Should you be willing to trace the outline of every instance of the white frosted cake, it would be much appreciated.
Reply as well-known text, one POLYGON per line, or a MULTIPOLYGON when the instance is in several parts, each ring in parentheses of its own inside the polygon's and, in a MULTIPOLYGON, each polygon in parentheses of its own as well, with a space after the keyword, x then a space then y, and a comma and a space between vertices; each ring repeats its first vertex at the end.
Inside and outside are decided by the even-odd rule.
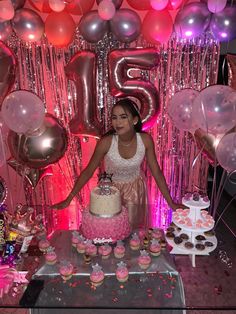
POLYGON ((182 203, 189 208, 187 209, 177 209, 173 214, 173 221, 177 223, 181 227, 194 230, 195 229, 209 230, 214 227, 214 220, 212 216, 207 212, 209 211, 203 210, 210 206, 210 202, 207 196, 203 197, 196 193, 187 193, 182 199, 182 203))
POLYGON ((115 187, 111 187, 110 190, 110 194, 106 195, 107 194, 101 194, 100 189, 98 186, 91 191, 90 198, 90 213, 97 216, 102 217, 106 217, 108 218, 118 214, 121 212, 121 202, 120 191, 115 187))
POLYGON ((91 239, 95 242, 114 242, 120 239, 123 239, 129 236, 131 231, 128 215, 128 210, 121 206, 121 200, 120 191, 116 187, 112 186, 109 188, 111 193, 103 194, 100 187, 96 187, 91 191, 89 207, 83 211, 82 216, 81 232, 86 238, 91 239))

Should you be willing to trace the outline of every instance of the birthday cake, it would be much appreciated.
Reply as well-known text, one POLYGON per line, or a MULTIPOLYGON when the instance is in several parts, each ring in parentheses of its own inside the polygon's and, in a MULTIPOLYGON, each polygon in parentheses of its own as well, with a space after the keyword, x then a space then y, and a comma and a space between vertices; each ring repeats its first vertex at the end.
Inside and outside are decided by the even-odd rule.
POLYGON ((90 197, 90 203, 88 207, 83 211, 82 215, 81 232, 86 238, 91 239, 95 242, 99 243, 106 242, 116 242, 117 240, 121 240, 129 236, 131 230, 128 217, 128 210, 121 206, 121 198, 119 190, 110 183, 104 182, 99 182, 99 186, 95 187, 91 192, 90 197))
POLYGON ((99 187, 95 187, 91 192, 90 197, 90 213, 99 217, 111 218, 115 215, 119 214, 121 211, 121 199, 119 190, 115 187, 110 187, 110 194, 106 195, 107 194, 101 194, 101 190, 99 187))
POLYGON ((214 227, 214 220, 212 216, 208 212, 206 209, 210 206, 210 202, 207 196, 202 196, 195 192, 196 193, 187 193, 182 199, 182 203, 189 208, 187 209, 177 209, 173 214, 173 221, 182 228, 188 229, 193 231, 198 229, 203 231, 205 230, 209 230, 214 227))

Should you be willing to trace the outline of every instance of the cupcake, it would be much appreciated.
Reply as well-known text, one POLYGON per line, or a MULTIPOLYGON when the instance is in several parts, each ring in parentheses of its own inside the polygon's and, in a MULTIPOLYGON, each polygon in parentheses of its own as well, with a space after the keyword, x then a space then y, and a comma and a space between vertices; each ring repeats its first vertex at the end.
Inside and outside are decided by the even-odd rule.
POLYGON ((39 250, 43 252, 47 252, 46 251, 50 246, 50 242, 46 239, 41 239, 38 244, 39 250))
POLYGON ((143 244, 144 248, 148 248, 149 242, 149 241, 148 237, 144 237, 143 242, 143 244))
POLYGON ((59 268, 60 276, 61 274, 62 279, 66 281, 70 279, 71 279, 71 278, 73 274, 73 269, 74 269, 72 264, 68 261, 61 261, 59 268))
POLYGON ((150 266, 151 262, 151 258, 146 250, 141 250, 140 252, 140 256, 138 258, 138 263, 141 269, 145 270, 150 266))
POLYGON ((87 254, 85 254, 83 256, 84 262, 87 266, 88 265, 91 263, 91 256, 87 254))
MULTIPOLYGON (((154 239, 158 239, 158 240, 162 238, 163 234, 163 233, 162 229, 156 228, 154 228, 152 234, 152 238, 154 239)), ((174 227, 172 231, 173 233, 174 229, 174 227)))
POLYGON ((87 240, 86 243, 85 253, 91 256, 96 256, 97 254, 97 249, 96 244, 95 246, 92 242, 92 240, 87 240))
POLYGON ((110 255, 112 251, 112 247, 108 244, 107 243, 99 247, 98 252, 101 255, 102 259, 106 259, 109 258, 110 255))
POLYGON ((151 255, 155 256, 159 256, 161 252, 161 247, 158 241, 159 240, 153 239, 152 238, 151 243, 149 249, 151 255))
POLYGON ((137 234, 135 233, 134 233, 131 238, 129 244, 130 242, 130 248, 133 250, 139 250, 140 246, 140 240, 137 234))
POLYGON ((57 261, 57 256, 55 252, 55 248, 50 246, 49 246, 46 252, 45 257, 46 264, 50 265, 54 265, 57 261))
POLYGON ((86 243, 88 242, 86 242, 84 237, 82 236, 80 236, 79 239, 79 241, 76 246, 77 252, 81 254, 85 253, 86 249, 86 243))
POLYGON ((76 248, 77 244, 78 244, 80 235, 78 231, 73 231, 72 234, 72 246, 76 248))
POLYGON ((102 271, 102 267, 100 266, 96 263, 95 265, 92 265, 93 270, 90 276, 90 280, 92 284, 92 285, 96 287, 101 285, 103 283, 104 279, 105 275, 104 277, 104 272, 102 271))
POLYGON ((114 256, 117 258, 123 258, 125 254, 125 247, 122 241, 120 240, 118 240, 117 243, 116 247, 114 249, 114 256))
POLYGON ((118 266, 116 270, 116 277, 119 282, 126 282, 128 280, 129 274, 129 273, 126 265, 127 264, 122 261, 117 264, 117 266, 118 266))

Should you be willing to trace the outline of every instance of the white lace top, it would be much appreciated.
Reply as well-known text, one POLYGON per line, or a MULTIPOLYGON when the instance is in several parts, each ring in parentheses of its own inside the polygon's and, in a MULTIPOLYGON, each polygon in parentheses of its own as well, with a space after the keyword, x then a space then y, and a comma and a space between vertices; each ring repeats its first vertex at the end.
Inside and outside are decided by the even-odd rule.
POLYGON ((119 153, 118 146, 118 136, 113 134, 112 142, 109 150, 104 159, 105 165, 105 171, 109 173, 113 173, 112 181, 117 182, 127 182, 135 180, 140 174, 140 167, 145 155, 145 147, 140 134, 137 132, 137 149, 135 154, 132 158, 126 159, 121 157, 119 153))

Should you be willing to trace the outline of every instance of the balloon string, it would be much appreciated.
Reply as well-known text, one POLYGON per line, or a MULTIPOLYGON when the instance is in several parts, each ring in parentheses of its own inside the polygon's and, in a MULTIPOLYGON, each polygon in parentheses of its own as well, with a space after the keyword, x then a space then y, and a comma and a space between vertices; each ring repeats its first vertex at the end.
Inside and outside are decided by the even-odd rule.
MULTIPOLYGON (((201 155, 201 154, 203 151, 205 147, 206 143, 204 143, 204 144, 201 148, 197 155, 196 154, 196 158, 195 156, 191 165, 191 172, 193 172, 193 169, 198 159, 201 155)), ((192 187, 195 187, 194 183, 193 185, 192 183, 192 187)), ((196 140, 194 136, 194 140, 196 143, 196 140)), ((197 188, 199 189, 198 186, 197 188)))
POLYGON ((214 205, 215 212, 218 207, 223 191, 227 181, 227 176, 225 179, 225 175, 228 173, 224 170, 222 175, 221 178, 217 193, 216 199, 215 202, 215 207, 214 205))
POLYGON ((225 221, 222 217, 221 219, 224 224, 233 235, 236 239, 236 234, 234 232, 225 221))
POLYGON ((214 227, 215 229, 221 219, 224 220, 221 218, 230 205, 232 203, 236 196, 236 192, 232 197, 232 198, 225 207, 224 209, 218 218, 216 224, 215 222, 215 227, 214 227))
POLYGON ((210 212, 213 217, 214 217, 213 213, 214 209, 214 203, 216 191, 216 164, 214 164, 213 169, 214 169, 213 178, 213 183, 212 188, 211 199, 210 212))

